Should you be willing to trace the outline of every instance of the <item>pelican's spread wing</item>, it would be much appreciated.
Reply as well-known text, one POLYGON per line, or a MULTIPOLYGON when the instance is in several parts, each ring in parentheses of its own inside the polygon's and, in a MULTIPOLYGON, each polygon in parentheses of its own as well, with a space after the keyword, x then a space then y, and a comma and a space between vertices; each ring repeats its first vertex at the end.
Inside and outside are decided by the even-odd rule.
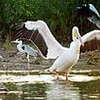
POLYGON ((86 34, 82 36, 82 40, 84 43, 92 40, 96 38, 98 40, 100 40, 100 30, 94 30, 90 32, 89 32, 86 34))
POLYGON ((100 38, 100 30, 94 30, 90 32, 89 32, 86 34, 82 36, 82 40, 84 43, 85 44, 84 47, 81 47, 81 51, 83 52, 90 51, 99 50, 100 48, 100 40, 99 42, 100 38))
POLYGON ((38 48, 40 51, 42 55, 45 59, 51 59, 49 58, 53 59, 57 58, 65 49, 65 48, 61 46, 53 36, 47 25, 44 21, 38 20, 40 21, 29 21, 25 22, 23 26, 25 27, 23 28, 26 28, 30 33, 17 32, 17 35, 19 35, 19 37, 23 38, 27 38, 31 40, 31 41, 35 43, 35 44, 38 48))

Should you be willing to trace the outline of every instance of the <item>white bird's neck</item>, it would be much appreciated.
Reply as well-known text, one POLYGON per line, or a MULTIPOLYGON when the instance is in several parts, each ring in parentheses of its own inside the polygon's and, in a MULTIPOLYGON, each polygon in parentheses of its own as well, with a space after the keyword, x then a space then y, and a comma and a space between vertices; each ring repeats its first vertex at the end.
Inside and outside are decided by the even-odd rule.
POLYGON ((70 49, 74 52, 79 54, 80 52, 80 48, 81 44, 79 40, 73 40, 75 41, 71 42, 70 47, 70 49))

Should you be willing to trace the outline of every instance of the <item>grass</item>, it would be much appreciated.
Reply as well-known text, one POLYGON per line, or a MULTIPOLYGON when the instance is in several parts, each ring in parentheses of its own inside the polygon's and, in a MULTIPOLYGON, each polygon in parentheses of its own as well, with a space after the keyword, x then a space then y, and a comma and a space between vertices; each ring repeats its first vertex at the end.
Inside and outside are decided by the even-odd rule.
POLYGON ((6 36, 6 39, 4 43, 2 43, 2 48, 5 50, 14 50, 15 46, 11 43, 11 37, 10 36, 6 36))

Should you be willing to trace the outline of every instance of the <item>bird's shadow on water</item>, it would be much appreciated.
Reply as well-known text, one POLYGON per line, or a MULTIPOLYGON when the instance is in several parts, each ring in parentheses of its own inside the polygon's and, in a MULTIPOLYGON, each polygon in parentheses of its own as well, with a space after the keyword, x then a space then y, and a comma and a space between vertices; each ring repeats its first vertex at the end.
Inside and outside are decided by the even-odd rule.
POLYGON ((73 95, 75 99, 76 100, 77 100, 78 97, 79 99, 79 92, 77 88, 75 87, 74 86, 72 81, 68 80, 67 81, 63 79, 58 79, 60 80, 53 80, 54 83, 48 84, 48 86, 47 91, 48 91, 48 89, 49 87, 49 92, 48 92, 47 93, 47 97, 46 95, 47 100, 51 100, 50 99, 52 96, 52 100, 58 100, 69 99, 73 99, 73 95))
POLYGON ((91 78, 91 77, 84 75, 86 76, 82 75, 84 76, 80 75, 78 76, 77 74, 76 76, 75 74, 76 80, 72 80, 71 81, 72 76, 71 78, 70 76, 68 81, 66 81, 62 79, 58 80, 54 80, 54 83, 52 84, 48 84, 51 86, 49 86, 51 89, 51 95, 50 93, 48 94, 50 98, 50 95, 54 96, 53 99, 54 99, 56 95, 58 98, 58 100, 65 99, 70 99, 72 100, 74 97, 75 99, 76 100, 84 99, 82 100, 91 99, 98 99, 98 100, 100 99, 100 95, 99 92, 100 94, 99 86, 98 86, 100 83, 100 78, 96 78, 95 76, 95 78, 91 78), (81 77, 82 76, 82 78, 83 80, 79 79, 82 81, 77 80, 77 79, 78 78, 81 78, 81 77), (85 77, 83 79, 83 76, 85 77), (89 78, 91 79, 88 79, 89 78))

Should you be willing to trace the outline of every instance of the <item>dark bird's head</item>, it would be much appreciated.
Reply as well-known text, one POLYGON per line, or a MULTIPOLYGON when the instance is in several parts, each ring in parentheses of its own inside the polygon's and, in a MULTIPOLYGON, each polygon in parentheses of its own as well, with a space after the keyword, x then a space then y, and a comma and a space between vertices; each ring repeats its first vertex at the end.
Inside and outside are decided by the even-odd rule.
POLYGON ((12 43, 23 44, 30 44, 31 43, 29 39, 25 38, 21 38, 17 39, 13 41, 11 41, 12 43))
POLYGON ((86 16, 87 17, 89 13, 89 5, 85 4, 80 5, 82 6, 77 7, 77 11, 79 15, 86 16))
POLYGON ((94 6, 93 4, 82 4, 81 6, 77 7, 77 11, 79 15, 83 15, 87 17, 87 18, 90 17, 95 16, 99 17, 100 16, 97 10, 94 6))
POLYGON ((95 8, 93 4, 83 4, 79 7, 77 7, 78 16, 79 15, 80 15, 87 18, 90 22, 94 24, 98 27, 100 28, 100 17, 99 13, 96 8, 95 8))
POLYGON ((14 41, 10 41, 13 43, 22 44, 22 40, 21 39, 17 39, 14 41))

